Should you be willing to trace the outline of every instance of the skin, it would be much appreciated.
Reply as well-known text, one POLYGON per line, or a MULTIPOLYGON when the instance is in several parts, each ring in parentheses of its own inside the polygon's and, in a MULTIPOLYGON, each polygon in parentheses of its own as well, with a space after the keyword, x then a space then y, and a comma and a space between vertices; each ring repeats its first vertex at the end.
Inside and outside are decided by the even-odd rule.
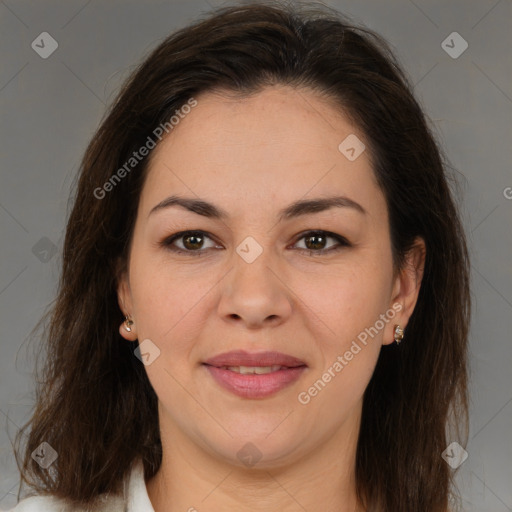
POLYGON ((160 356, 144 368, 159 400, 159 420, 163 449, 162 466, 146 487, 155 512, 238 510, 242 511, 328 511, 355 512, 356 508, 354 466, 363 395, 373 372, 382 345, 393 343, 395 323, 405 328, 415 306, 421 282, 426 247, 420 238, 407 257, 407 267, 397 272, 393 267, 386 199, 375 181, 368 150, 351 162, 337 147, 351 133, 364 142, 365 136, 329 102, 310 90, 273 85, 244 100, 210 92, 196 97, 198 104, 153 151, 147 179, 141 194, 127 267, 118 284, 119 305, 135 321, 130 334, 121 324, 120 332, 128 341, 149 339, 160 349, 160 356), (301 358, 309 367, 294 384, 265 399, 243 399, 219 387, 200 363, 213 356, 236 348, 255 352, 275 350, 301 358), (395 304, 400 310, 326 386, 304 406, 297 395, 311 387, 364 330, 373 324, 395 304), (341 194, 362 205, 366 214, 346 206, 278 222, 277 212, 294 201, 341 194), (149 215, 151 209, 170 194, 204 199, 226 210, 231 217, 224 221, 208 218, 173 205, 149 215), (202 256, 175 254, 158 242, 183 230, 204 230, 203 244, 180 237, 173 246, 190 252, 204 251, 202 256), (338 245, 335 239, 308 241, 306 230, 326 230, 345 237, 352 245, 323 255, 318 250, 338 245), (250 235, 264 250, 254 262, 248 264, 235 250, 250 235), (236 454, 249 441, 258 449, 262 459, 248 468, 236 454), (319 254, 307 254, 306 247, 319 254))

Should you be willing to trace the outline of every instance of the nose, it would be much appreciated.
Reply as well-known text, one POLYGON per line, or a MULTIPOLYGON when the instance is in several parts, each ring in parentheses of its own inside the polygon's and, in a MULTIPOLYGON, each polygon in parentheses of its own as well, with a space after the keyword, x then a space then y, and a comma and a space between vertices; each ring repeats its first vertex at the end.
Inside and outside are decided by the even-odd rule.
POLYGON ((237 255, 234 259, 234 266, 222 283, 222 295, 218 307, 218 313, 226 321, 237 324, 242 324, 248 329, 257 329, 272 325, 277 326, 284 322, 290 315, 292 310, 291 291, 275 269, 276 264, 271 261, 266 250, 261 255, 250 263, 237 255))

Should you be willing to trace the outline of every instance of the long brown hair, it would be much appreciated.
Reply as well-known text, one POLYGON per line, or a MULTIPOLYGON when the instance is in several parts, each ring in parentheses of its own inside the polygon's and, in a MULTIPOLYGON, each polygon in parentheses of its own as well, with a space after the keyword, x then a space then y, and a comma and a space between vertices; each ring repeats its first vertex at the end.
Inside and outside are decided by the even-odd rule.
POLYGON ((142 457, 146 479, 158 472, 162 456, 156 397, 143 366, 117 330, 124 318, 118 304, 116 290, 118 276, 126 262, 140 195, 150 154, 122 175, 122 179, 108 182, 141 146, 189 100, 203 92, 225 89, 244 97, 272 84, 311 88, 335 102, 366 135, 376 178, 387 200, 395 268, 400 269, 417 235, 424 238, 427 247, 424 275, 417 303, 400 346, 384 346, 365 394, 356 461, 357 493, 366 510, 402 512, 446 512, 451 494, 453 473, 440 455, 452 439, 465 446, 467 438, 467 341, 470 317, 469 260, 465 237, 450 185, 450 167, 392 49, 382 37, 321 4, 300 5, 273 1, 224 7, 167 37, 141 64, 123 86, 85 152, 65 236, 62 271, 57 299, 49 314, 50 322, 44 332, 45 363, 38 384, 34 414, 16 436, 16 451, 22 452, 21 479, 42 495, 49 494, 87 505, 103 492, 117 493, 135 458, 142 457), (57 451, 58 457, 48 470, 41 468, 30 455, 44 440, 57 451), (453 424, 463 437, 450 438, 446 426, 453 424), (27 436, 24 451, 18 446, 22 435, 27 436))

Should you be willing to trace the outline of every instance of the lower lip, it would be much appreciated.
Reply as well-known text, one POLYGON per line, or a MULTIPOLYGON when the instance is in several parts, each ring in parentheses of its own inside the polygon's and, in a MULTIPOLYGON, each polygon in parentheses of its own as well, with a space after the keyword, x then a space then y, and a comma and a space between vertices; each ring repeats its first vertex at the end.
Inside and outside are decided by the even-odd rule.
POLYGON ((264 398, 274 394, 295 382, 306 368, 305 366, 284 369, 265 374, 242 374, 229 370, 216 367, 209 365, 205 365, 207 369, 218 384, 225 389, 240 397, 253 399, 264 398))

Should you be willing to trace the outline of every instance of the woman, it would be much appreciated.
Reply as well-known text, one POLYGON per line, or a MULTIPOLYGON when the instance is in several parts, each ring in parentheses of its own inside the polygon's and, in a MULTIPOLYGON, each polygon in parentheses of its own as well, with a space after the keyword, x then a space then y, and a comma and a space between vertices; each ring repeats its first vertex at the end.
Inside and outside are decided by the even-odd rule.
POLYGON ((440 455, 454 439, 464 445, 467 410, 466 360, 470 302, 466 243, 440 149, 405 76, 384 39, 320 5, 299 8, 273 2, 224 8, 166 38, 128 80, 85 153, 65 241, 61 284, 47 335, 48 358, 24 450, 20 473, 39 496, 25 497, 13 511, 49 510, 212 511, 224 510, 445 512, 453 500, 452 471, 440 455), (456 437, 446 435, 446 426, 455 427, 456 437))

